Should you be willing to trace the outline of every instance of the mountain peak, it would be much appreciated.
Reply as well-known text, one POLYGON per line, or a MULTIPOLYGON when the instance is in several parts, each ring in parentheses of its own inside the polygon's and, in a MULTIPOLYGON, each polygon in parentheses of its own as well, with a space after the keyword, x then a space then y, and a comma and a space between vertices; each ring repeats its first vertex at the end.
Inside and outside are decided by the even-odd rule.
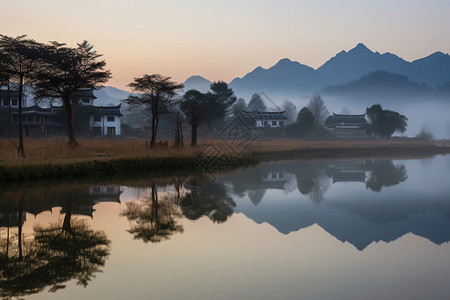
POLYGON ((192 89, 193 89, 197 90, 201 92, 205 92, 208 91, 210 86, 212 82, 199 75, 195 75, 186 79, 184 83, 184 90, 186 91, 192 89))
POLYGON ((277 64, 284 63, 291 63, 292 61, 291 60, 287 58, 283 58, 282 60, 281 58, 277 64))
POLYGON ((354 48, 349 51, 349 53, 374 53, 362 43, 358 43, 354 48))

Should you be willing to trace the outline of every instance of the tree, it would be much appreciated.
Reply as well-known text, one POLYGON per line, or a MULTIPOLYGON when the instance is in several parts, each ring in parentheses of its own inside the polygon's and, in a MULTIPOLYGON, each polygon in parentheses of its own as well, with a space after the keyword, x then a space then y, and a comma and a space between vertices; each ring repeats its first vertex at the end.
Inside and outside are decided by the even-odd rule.
POLYGON ((205 94, 202 93, 196 90, 189 90, 184 94, 183 99, 180 104, 180 108, 186 117, 187 122, 191 125, 191 146, 197 146, 197 131, 198 127, 205 118, 205 113, 208 107, 207 106, 205 94))
POLYGON ((306 107, 303 107, 298 114, 296 122, 287 126, 286 128, 289 135, 295 137, 303 137, 311 131, 314 127, 314 117, 310 110, 306 107))
POLYGON ((179 218, 181 215, 178 211, 177 206, 166 198, 158 199, 158 196, 156 184, 152 181, 151 186, 152 193, 150 199, 142 200, 140 203, 132 202, 127 203, 127 208, 120 214, 123 216, 127 216, 128 220, 133 223, 129 232, 133 235, 135 239, 142 239, 145 243, 149 242, 156 243, 169 239, 175 233, 184 231, 183 226, 177 223, 175 217, 179 218))
POLYGON ((25 39, 26 35, 19 36, 15 38, 3 35, 0 35, 0 68, 4 73, 8 74, 11 80, 17 81, 18 85, 19 98, 18 101, 19 141, 18 152, 21 157, 25 157, 23 141, 22 103, 24 92, 24 86, 27 80, 32 80, 34 74, 38 68, 40 63, 40 51, 43 45, 42 44, 30 39, 25 39))
POLYGON ((75 48, 68 47, 63 44, 53 42, 49 45, 42 47, 43 50, 42 57, 45 63, 41 69, 36 73, 34 91, 35 96, 38 101, 45 99, 60 99, 64 106, 66 114, 66 121, 69 141, 69 145, 76 146, 77 142, 75 137, 74 122, 74 113, 71 101, 72 95, 83 90, 91 90, 98 89, 111 78, 111 72, 105 69, 106 63, 104 60, 100 61, 98 60, 102 55, 97 53, 92 45, 84 41, 75 48))
POLYGON ((288 119, 287 118, 286 123, 290 124, 295 122, 298 115, 297 112, 297 108, 291 101, 287 100, 285 100, 282 107, 285 113, 284 114, 288 119))
POLYGON ((303 107, 300 111, 297 116, 297 122, 301 133, 305 134, 313 129, 315 122, 315 118, 313 114, 307 107, 303 107))
POLYGON ((1 89, 6 86, 7 92, 8 110, 7 115, 1 117, 2 119, 0 122, 6 122, 1 125, 2 128, 8 127, 8 138, 12 137, 11 136, 11 100, 10 89, 11 77, 9 73, 5 70, 4 69, 0 69, 0 89, 1 89))
POLYGON ((262 98, 259 93, 254 93, 251 98, 247 107, 247 109, 248 111, 263 112, 267 111, 267 108, 262 98))
POLYGON ((246 107, 246 103, 244 99, 243 98, 239 98, 236 102, 236 103, 233 104, 232 109, 233 116, 236 118, 241 117, 243 112, 244 111, 246 107))
POLYGON ((73 118, 74 130, 77 135, 89 135, 90 127, 90 120, 91 116, 99 115, 98 114, 98 110, 96 107, 89 105, 75 105, 73 109, 73 113, 74 117, 73 118))
POLYGON ((123 100, 130 106, 130 109, 141 109, 145 112, 150 115, 152 128, 150 145, 152 148, 156 146, 156 139, 159 121, 162 115, 169 113, 176 103, 173 99, 177 92, 183 88, 183 84, 179 84, 175 82, 171 81, 171 77, 164 76, 160 74, 151 74, 153 75, 144 74, 143 77, 135 78, 133 82, 128 85, 133 91, 142 94, 136 95, 130 95, 127 99, 123 100))
POLYGON ((405 116, 393 111, 387 110, 383 110, 381 104, 377 104, 366 109, 366 114, 369 119, 369 123, 364 125, 363 128, 367 135, 373 135, 379 138, 389 138, 394 132, 398 132, 403 133, 406 129, 408 120, 405 116))
POLYGON ((210 88, 212 92, 205 93, 205 98, 208 112, 207 117, 205 121, 211 126, 212 121, 216 120, 222 123, 224 119, 229 116, 231 106, 236 102, 236 98, 232 89, 223 81, 219 81, 211 84, 210 88))
POLYGON ((322 126, 322 125, 329 114, 329 112, 323 100, 319 94, 315 94, 311 99, 308 104, 307 107, 313 115, 314 117, 314 121, 316 126, 322 126))
POLYGON ((382 187, 386 187, 393 186, 405 181, 408 177, 406 168, 403 164, 395 165, 391 160, 375 159, 370 160, 366 160, 365 163, 367 167, 370 172, 370 176, 366 182, 366 188, 370 189, 376 192, 381 192, 382 187))
MULTIPOLYGON (((8 109, 3 107, 0 107, 0 128, 6 128, 8 125, 9 120, 7 119, 9 118, 8 109)), ((3 131, 1 130, 0 130, 1 133, 3 131)))

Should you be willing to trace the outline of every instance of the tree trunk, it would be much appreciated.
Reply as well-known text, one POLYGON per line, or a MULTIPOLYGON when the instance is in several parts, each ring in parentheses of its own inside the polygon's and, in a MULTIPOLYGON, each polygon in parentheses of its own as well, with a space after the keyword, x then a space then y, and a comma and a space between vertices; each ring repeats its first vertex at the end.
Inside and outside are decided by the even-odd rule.
POLYGON ((78 144, 75 137, 73 122, 73 108, 70 100, 70 96, 65 96, 63 99, 64 104, 66 112, 66 120, 67 130, 69 141, 69 145, 73 147, 77 146, 78 144))
POLYGON ((155 148, 156 146, 156 138, 158 122, 157 123, 157 118, 156 116, 152 116, 152 122, 151 137, 150 146, 151 148, 155 148))
POLYGON ((64 219, 62 228, 64 232, 72 233, 71 221, 72 209, 72 199, 68 199, 66 203, 66 213, 64 219))
POLYGON ((21 261, 23 260, 22 241, 22 212, 23 214, 22 207, 22 203, 23 199, 21 199, 19 206, 19 212, 18 210, 19 215, 18 234, 18 239, 19 257, 19 261, 21 261))
POLYGON ((24 75, 20 73, 19 78, 19 87, 18 108, 19 134, 19 138, 18 155, 19 155, 23 158, 25 158, 24 146, 23 141, 23 130, 22 111, 22 107, 23 91, 23 87, 24 75))
POLYGON ((8 138, 11 138, 11 102, 10 85, 10 80, 8 79, 7 89, 8 101, 8 138))
POLYGON ((195 121, 192 125, 191 136, 191 146, 197 146, 197 131, 198 125, 195 121))

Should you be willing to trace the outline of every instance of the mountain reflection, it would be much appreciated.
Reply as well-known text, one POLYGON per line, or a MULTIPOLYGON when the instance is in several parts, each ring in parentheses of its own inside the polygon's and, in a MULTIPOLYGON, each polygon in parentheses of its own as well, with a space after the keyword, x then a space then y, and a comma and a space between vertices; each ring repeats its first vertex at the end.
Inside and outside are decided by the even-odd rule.
POLYGON ((66 282, 75 279, 79 285, 87 286, 89 282, 104 265, 110 253, 110 241, 103 231, 94 230, 83 220, 73 219, 73 215, 85 215, 92 216, 94 204, 99 201, 114 201, 114 197, 100 199, 98 193, 90 191, 88 187, 75 186, 62 186, 49 190, 41 187, 35 188, 26 188, 0 193, 0 226, 5 230, 5 235, 0 237, 1 250, 0 255, 0 295, 5 299, 25 296, 37 293, 48 287, 50 292, 54 292, 65 287, 66 282), (65 214, 64 219, 54 223, 42 225, 36 225, 31 233, 24 234, 22 228, 26 218, 26 213, 36 214, 60 206, 65 214))
POLYGON ((381 241, 390 242, 410 232, 428 239, 437 244, 450 241, 450 225, 450 203, 447 199, 447 195, 421 195, 414 192, 410 192, 408 188, 383 190, 383 188, 399 185, 408 179, 406 166, 389 160, 371 159, 362 161, 324 162, 292 162, 264 163, 255 168, 235 172, 220 178, 238 204, 236 210, 259 224, 269 223, 282 233, 287 234, 317 224, 341 241, 350 243, 361 250, 373 242, 381 241), (335 196, 331 191, 334 186, 333 191, 346 191, 343 196, 335 196), (296 195, 305 195, 309 201, 305 201, 296 195), (366 191, 360 187, 365 184, 366 191))

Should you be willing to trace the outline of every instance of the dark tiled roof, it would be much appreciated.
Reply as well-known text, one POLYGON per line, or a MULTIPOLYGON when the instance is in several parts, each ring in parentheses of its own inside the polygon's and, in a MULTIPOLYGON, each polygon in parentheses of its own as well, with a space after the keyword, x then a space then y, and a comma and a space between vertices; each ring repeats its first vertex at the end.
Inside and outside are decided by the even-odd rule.
POLYGON ((287 120, 288 118, 284 115, 284 111, 274 112, 261 112, 245 111, 243 112, 245 116, 258 120, 287 120))
POLYGON ((365 118, 365 114, 357 115, 345 115, 337 114, 333 113, 333 117, 332 115, 331 120, 327 120, 326 122, 326 126, 328 127, 332 127, 338 125, 359 125, 367 123, 367 121, 365 118))
POLYGON ((120 104, 116 106, 94 106, 98 111, 101 115, 114 115, 123 116, 120 111, 121 108, 121 104, 120 104))

